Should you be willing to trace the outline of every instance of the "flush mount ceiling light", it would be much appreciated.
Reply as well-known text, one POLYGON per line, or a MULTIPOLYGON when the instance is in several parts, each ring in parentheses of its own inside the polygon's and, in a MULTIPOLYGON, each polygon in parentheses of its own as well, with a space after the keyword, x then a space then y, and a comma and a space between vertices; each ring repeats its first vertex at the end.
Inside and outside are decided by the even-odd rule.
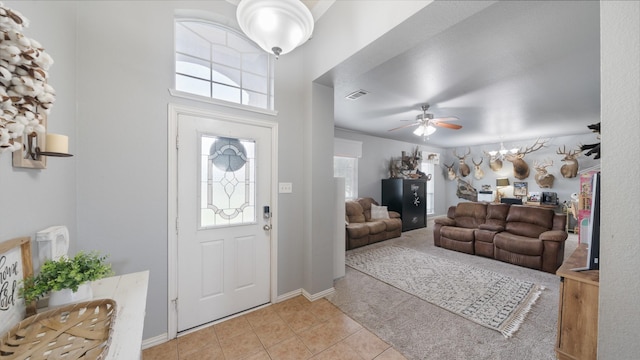
POLYGON ((241 0, 237 8, 236 16, 240 27, 245 34, 267 52, 275 54, 276 58, 282 54, 286 54, 304 43, 311 37, 314 26, 314 22, 311 12, 300 0, 241 0))

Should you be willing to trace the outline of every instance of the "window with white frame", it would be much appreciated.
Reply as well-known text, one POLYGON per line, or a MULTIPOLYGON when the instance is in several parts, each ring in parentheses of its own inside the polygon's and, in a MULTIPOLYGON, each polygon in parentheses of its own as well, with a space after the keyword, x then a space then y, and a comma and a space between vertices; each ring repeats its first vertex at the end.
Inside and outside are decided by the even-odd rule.
MULTIPOLYGON (((426 186, 427 198, 426 211, 428 215, 435 213, 434 204, 434 197, 435 193, 434 188, 434 181, 435 177, 432 176, 431 180, 427 181, 427 188, 426 186)), ((427 174, 434 174, 434 164, 426 163, 422 163, 421 167, 423 172, 427 174)))
POLYGON ((175 90, 183 92, 238 104, 247 105, 273 111, 274 105, 274 87, 272 57, 240 33, 224 26, 199 20, 177 20, 175 24, 175 90))
POLYGON ((345 200, 353 200, 358 198, 358 160, 362 155, 362 142, 336 138, 334 140, 334 177, 341 177, 345 179, 345 200))
POLYGON ((433 153, 423 152, 422 157, 423 161, 421 164, 421 171, 427 174, 431 174, 431 180, 427 181, 427 186, 426 190, 427 194, 427 199, 426 210, 428 215, 431 215, 435 213, 435 198, 434 200, 435 192, 435 188, 434 184, 436 176, 433 176, 435 171, 435 166, 439 164, 439 154, 433 153))

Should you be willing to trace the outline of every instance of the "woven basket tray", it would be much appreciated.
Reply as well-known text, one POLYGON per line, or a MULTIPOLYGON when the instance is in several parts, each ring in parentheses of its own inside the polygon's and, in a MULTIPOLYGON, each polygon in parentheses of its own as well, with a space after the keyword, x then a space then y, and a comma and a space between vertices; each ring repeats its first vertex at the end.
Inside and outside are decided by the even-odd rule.
POLYGON ((71 360, 78 359, 102 359, 106 356, 116 313, 116 302, 108 298, 69 305, 47 311, 27 318, 16 325, 0 338, 0 360, 24 360, 59 359, 71 360))

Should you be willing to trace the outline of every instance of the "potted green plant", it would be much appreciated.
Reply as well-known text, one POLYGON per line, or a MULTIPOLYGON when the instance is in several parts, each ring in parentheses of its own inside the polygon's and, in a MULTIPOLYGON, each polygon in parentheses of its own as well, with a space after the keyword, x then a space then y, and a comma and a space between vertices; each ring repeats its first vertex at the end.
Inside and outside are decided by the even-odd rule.
POLYGON ((38 300, 50 292, 49 306, 57 306, 67 303, 88 300, 92 298, 91 288, 89 282, 94 281, 112 275, 111 264, 105 262, 108 256, 101 255, 97 252, 79 252, 72 258, 64 256, 57 260, 47 260, 42 265, 39 272, 36 276, 26 278, 20 291, 20 295, 24 298, 27 304, 38 300))

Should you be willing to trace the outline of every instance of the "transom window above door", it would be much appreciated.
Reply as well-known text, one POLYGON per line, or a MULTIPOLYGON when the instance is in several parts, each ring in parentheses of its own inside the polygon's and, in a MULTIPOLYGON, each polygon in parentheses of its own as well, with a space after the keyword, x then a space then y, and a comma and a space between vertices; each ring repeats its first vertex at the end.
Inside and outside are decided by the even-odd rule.
POLYGON ((274 108, 273 88, 274 90, 272 57, 244 36, 232 29, 216 24, 198 20, 177 20, 175 26, 175 89, 179 91, 218 100, 270 110, 274 108))

